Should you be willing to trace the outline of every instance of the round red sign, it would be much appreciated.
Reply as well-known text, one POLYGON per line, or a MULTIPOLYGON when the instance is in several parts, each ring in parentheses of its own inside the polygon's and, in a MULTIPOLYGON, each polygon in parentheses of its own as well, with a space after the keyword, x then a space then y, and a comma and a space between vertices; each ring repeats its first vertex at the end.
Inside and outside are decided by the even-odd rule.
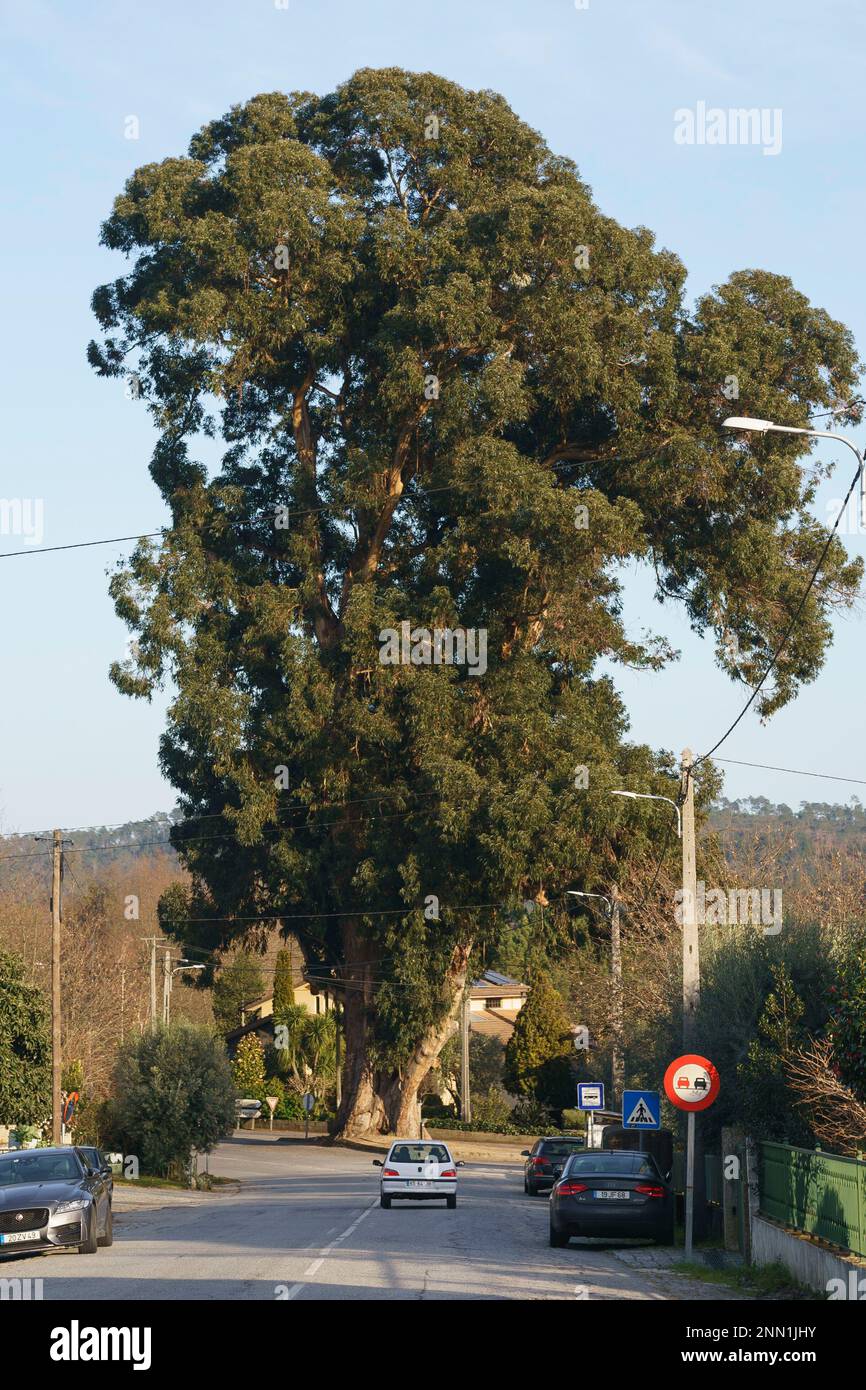
POLYGON ((674 1060, 667 1068, 664 1079, 664 1088, 669 1099, 676 1107, 688 1111, 699 1111, 707 1108, 716 1100, 720 1087, 720 1077, 715 1067, 708 1059, 696 1054, 686 1054, 674 1060))

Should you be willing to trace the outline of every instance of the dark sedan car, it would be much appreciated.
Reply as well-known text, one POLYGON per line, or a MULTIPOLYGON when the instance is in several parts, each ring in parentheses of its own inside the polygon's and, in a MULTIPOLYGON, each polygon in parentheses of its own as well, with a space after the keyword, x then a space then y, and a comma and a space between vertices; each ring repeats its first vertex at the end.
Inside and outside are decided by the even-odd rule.
POLYGON ((84 1158, 92 1171, 99 1173, 105 1180, 109 1194, 113 1194, 113 1168, 105 1153, 95 1146, 77 1145, 77 1150, 84 1158))
POLYGON ((651 1154, 635 1151, 590 1150, 570 1158, 550 1197, 550 1246, 566 1246, 571 1236, 609 1237, 647 1237, 661 1244, 674 1244, 674 1193, 651 1154))
POLYGON ((18 1150, 0 1154, 0 1254, 74 1247, 81 1253, 95 1253, 98 1246, 110 1246, 113 1240, 111 1197, 104 1177, 93 1171, 80 1152, 72 1146, 29 1150, 18 1150))
POLYGON ((550 1188, 562 1174, 566 1162, 572 1154, 583 1149, 584 1141, 581 1137, 557 1136, 538 1139, 532 1149, 521 1151, 526 1160, 524 1171, 524 1191, 531 1195, 550 1188))

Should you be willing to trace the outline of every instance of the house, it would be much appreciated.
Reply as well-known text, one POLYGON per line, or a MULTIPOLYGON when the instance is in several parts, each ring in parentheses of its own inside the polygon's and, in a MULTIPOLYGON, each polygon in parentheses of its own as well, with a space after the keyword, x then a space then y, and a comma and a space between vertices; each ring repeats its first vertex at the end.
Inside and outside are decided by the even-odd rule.
POLYGON ((528 986, 496 971, 486 970, 481 977, 473 981, 470 989, 469 1018, 470 1032, 498 1037, 503 1044, 507 1043, 513 1031, 517 1014, 525 1003, 529 993, 528 986))

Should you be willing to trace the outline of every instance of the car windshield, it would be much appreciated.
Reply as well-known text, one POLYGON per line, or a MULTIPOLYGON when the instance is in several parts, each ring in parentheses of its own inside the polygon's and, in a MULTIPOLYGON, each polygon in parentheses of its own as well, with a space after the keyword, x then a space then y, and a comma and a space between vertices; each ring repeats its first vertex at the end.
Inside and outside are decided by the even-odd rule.
POLYGON ((565 1171, 569 1177, 582 1174, 651 1177, 657 1179, 660 1175, 651 1156, 635 1151, 607 1151, 593 1153, 575 1154, 570 1158, 565 1171))
POLYGON ((432 1162, 445 1163, 450 1161, 448 1153, 444 1146, 437 1144, 401 1144, 393 1148, 389 1157, 391 1162, 398 1163, 417 1163, 432 1162))
POLYGON ((12 1186, 18 1184, 47 1182, 79 1179, 83 1175, 78 1159, 72 1154, 60 1154, 29 1152, 24 1154, 12 1154, 0 1155, 0 1187, 12 1186))
POLYGON ((577 1151, 582 1145, 578 1140, 564 1141, 547 1141, 541 1145, 541 1153, 547 1156, 560 1157, 569 1155, 577 1151))

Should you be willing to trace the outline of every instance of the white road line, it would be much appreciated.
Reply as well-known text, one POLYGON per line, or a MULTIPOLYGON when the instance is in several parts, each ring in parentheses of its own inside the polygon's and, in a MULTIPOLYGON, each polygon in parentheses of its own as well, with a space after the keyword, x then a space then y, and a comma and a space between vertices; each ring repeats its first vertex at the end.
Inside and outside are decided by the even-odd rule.
POLYGON ((368 1206, 342 1234, 337 1237, 327 1246, 321 1249, 319 1257, 304 1271, 301 1282, 295 1284, 288 1291, 285 1302, 292 1299, 306 1286, 307 1281, 314 1277, 330 1253, 353 1233, 362 1222, 378 1204, 378 1198, 368 1206))

